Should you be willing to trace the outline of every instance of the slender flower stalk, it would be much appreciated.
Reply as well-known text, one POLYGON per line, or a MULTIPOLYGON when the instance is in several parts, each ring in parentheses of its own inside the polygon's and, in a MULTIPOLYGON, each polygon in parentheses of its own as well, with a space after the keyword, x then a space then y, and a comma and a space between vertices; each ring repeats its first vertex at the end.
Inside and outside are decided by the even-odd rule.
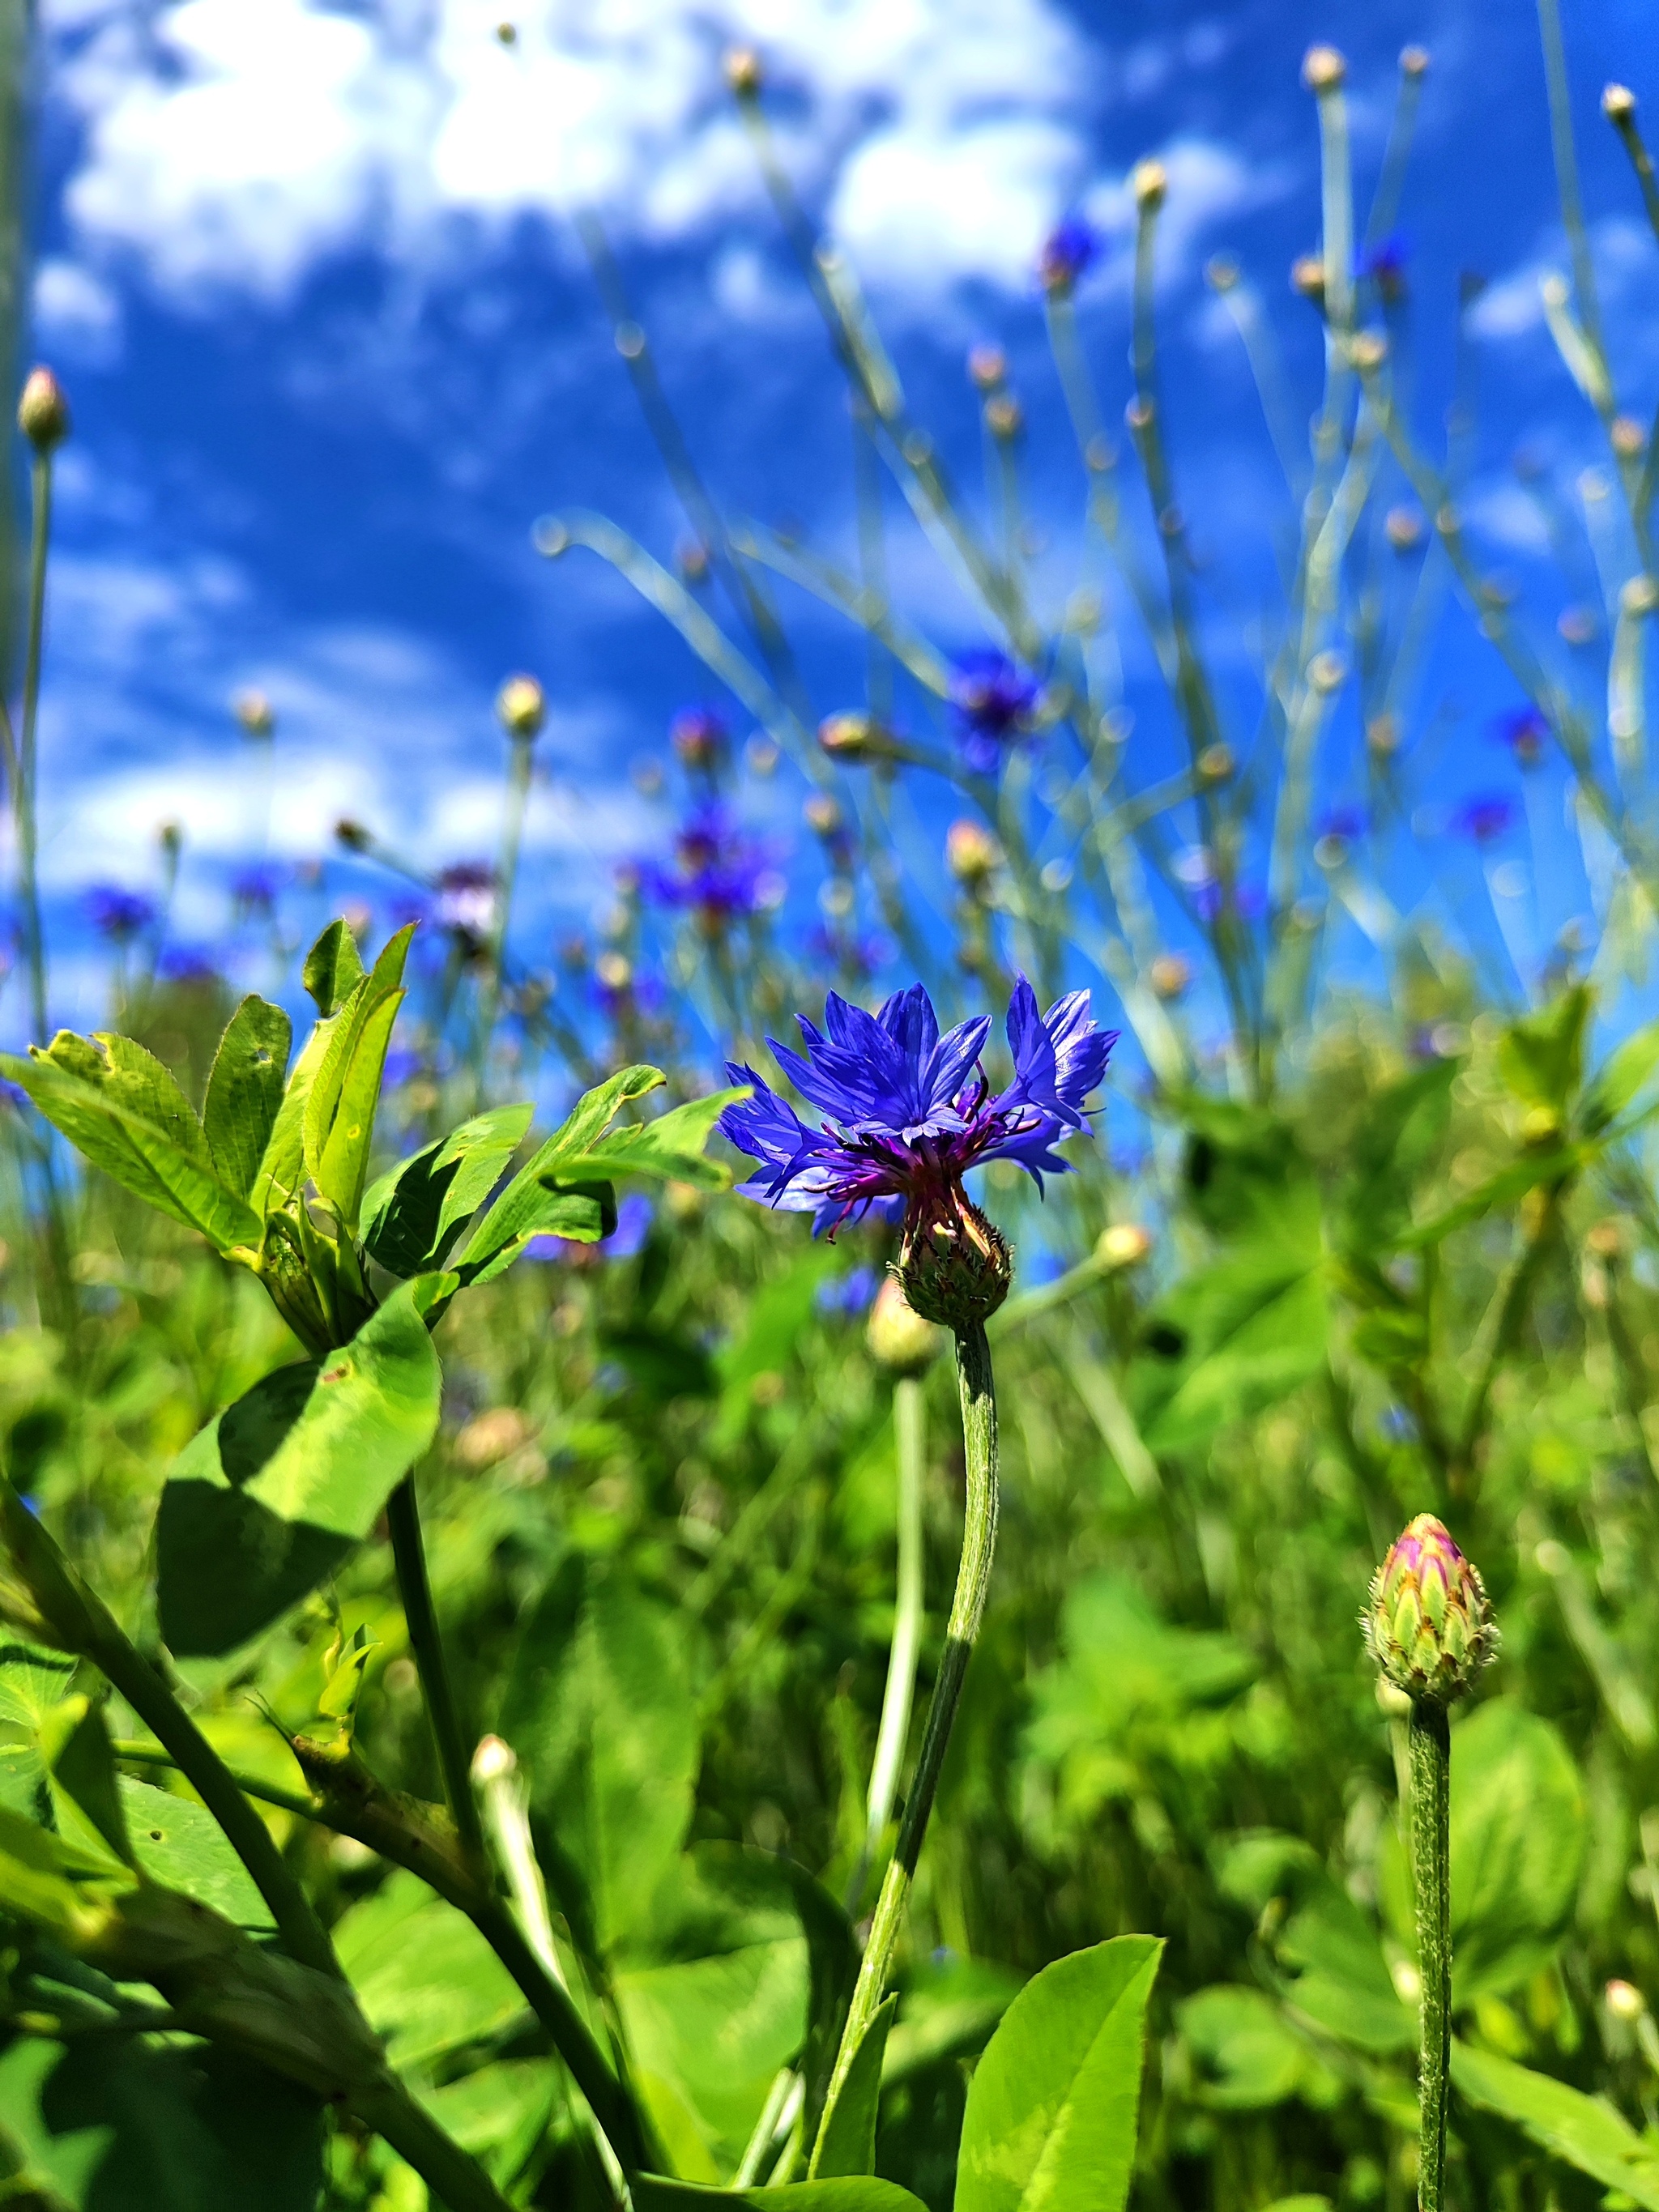
POLYGON ((894 1386, 894 1418, 897 1482, 897 1570, 894 1630, 867 1800, 864 1860, 873 1855, 890 1816, 911 1716, 923 1613, 921 1502, 926 1453, 926 1409, 921 1382, 915 1376, 901 1376, 894 1386))
POLYGON ((1437 1518, 1419 1514, 1396 1540, 1373 1579, 1361 1624, 1368 1647, 1385 1679, 1410 1699, 1411 1851, 1420 1980, 1419 2204, 1421 2212, 1443 2212, 1449 2059, 1452 1961, 1449 1909, 1449 1705, 1469 1690, 1497 1650, 1497 1633, 1480 1576, 1437 1518))

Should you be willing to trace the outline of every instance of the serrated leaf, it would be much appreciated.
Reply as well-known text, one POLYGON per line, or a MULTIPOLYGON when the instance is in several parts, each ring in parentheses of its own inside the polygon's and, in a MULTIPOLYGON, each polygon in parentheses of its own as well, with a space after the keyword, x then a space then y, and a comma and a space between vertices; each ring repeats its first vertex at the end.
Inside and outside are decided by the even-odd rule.
POLYGON ((623 1105, 660 1085, 665 1079, 660 1071, 641 1064, 624 1068, 583 1096, 565 1121, 526 1163, 476 1228, 456 1263, 465 1279, 483 1282, 508 1265, 532 1234, 550 1233, 594 1241, 614 1227, 614 1210, 610 1211, 609 1226, 599 1226, 615 1203, 596 1188, 577 1194, 586 1201, 569 1216, 575 1226, 557 1225, 556 1207, 564 1194, 556 1188, 561 1165, 592 1150, 623 1105))
POLYGON ((363 1200, 361 1218, 363 1244, 374 1260, 392 1273, 404 1278, 441 1263, 456 1234, 488 1197, 501 1171, 527 1133, 533 1109, 527 1103, 501 1107, 471 1120, 404 1161, 377 1182, 363 1200))
POLYGON ((1056 1960, 1033 1978, 1013 2001, 974 2074, 964 2116, 954 2204, 960 2212, 1122 2212, 1134 2160, 1146 2008, 1163 1947, 1158 1939, 1130 1935, 1056 1960))
POLYGON ((202 1431, 173 1464, 157 1519, 158 1601, 163 1638, 177 1656, 206 1656, 227 1651, 264 1627, 335 1568, 370 1530, 392 1488, 427 1448, 437 1425, 441 1370, 422 1315, 420 1281, 400 1285, 342 1351, 276 1370, 202 1431))
POLYGON ((306 1097, 302 1128, 305 1165, 318 1189, 350 1227, 355 1227, 363 1184, 386 1052, 402 996, 401 977, 415 924, 408 924, 387 942, 372 969, 342 1006, 306 1097))
POLYGON ((738 1086, 682 1105, 653 1121, 614 1130, 580 1155, 557 1162, 558 1179, 635 1173, 684 1182, 708 1190, 724 1190, 730 1186, 729 1170, 703 1156, 720 1115, 728 1105, 751 1096, 749 1086, 738 1086))
POLYGON ((0 1066, 89 1161, 138 1197, 224 1250, 258 1244, 261 1224, 245 1200, 222 1182, 214 1168, 205 1134, 176 1083, 158 1060, 129 1039, 100 1033, 92 1041, 64 1030, 46 1050, 33 1047, 27 1060, 0 1054, 0 1066))
POLYGON ((334 1015, 364 977, 365 972, 356 939, 343 919, 336 919, 326 927, 307 953, 302 970, 303 986, 318 1007, 319 1017, 325 1019, 334 1015))
POLYGON ((241 1000, 221 1038, 209 1078, 204 1108, 204 1128, 215 1170, 227 1187, 245 1198, 252 1187, 280 1111, 292 1041, 292 1024, 283 1009, 251 994, 241 1000))

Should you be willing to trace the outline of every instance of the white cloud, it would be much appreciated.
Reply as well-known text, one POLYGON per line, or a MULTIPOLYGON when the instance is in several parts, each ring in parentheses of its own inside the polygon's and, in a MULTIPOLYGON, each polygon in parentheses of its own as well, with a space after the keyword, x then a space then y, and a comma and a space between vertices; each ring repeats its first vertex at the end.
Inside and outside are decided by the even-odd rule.
MULTIPOLYGON (((1223 218, 1237 216, 1285 195, 1296 179, 1286 164, 1250 166, 1229 146, 1209 138, 1183 133, 1158 153, 1167 176, 1167 195, 1157 232, 1159 281, 1167 285, 1185 276, 1200 238, 1223 218)), ((1123 246, 1134 238, 1138 218, 1132 187, 1127 175, 1097 184, 1082 202, 1084 215, 1109 240, 1123 246)), ((1108 279, 1126 290, 1132 279, 1128 257, 1120 252, 1108 264, 1108 279)))
POLYGON ((1083 155, 1079 106, 1098 76, 1091 52, 1054 0, 538 0, 521 13, 511 48, 496 36, 503 0, 369 0, 361 9, 311 0, 55 0, 56 91, 83 119, 85 156, 65 195, 70 223, 87 248, 136 253, 158 284, 179 295, 227 283, 280 298, 321 258, 349 245, 429 248, 456 216, 489 222, 599 206, 616 224, 660 238, 680 238, 760 198, 753 157, 721 79, 720 55, 731 41, 753 43, 765 56, 782 157, 807 191, 828 196, 842 237, 884 256, 880 270, 911 281, 917 270, 1024 282, 1036 240, 1075 183, 1083 155))
POLYGON ((121 310, 116 292, 97 275, 73 260, 54 257, 43 261, 35 272, 32 298, 33 323, 39 337, 56 353, 77 361, 102 363, 112 359, 120 348, 121 310))
MULTIPOLYGON (((1474 336, 1498 342, 1519 337, 1544 325, 1540 287, 1547 277, 1566 272, 1568 258, 1564 241, 1557 235, 1549 240, 1545 250, 1486 288, 1468 313, 1468 326, 1474 336)), ((1616 307, 1652 287, 1654 243, 1650 229, 1631 217, 1610 216, 1591 227, 1591 252, 1603 307, 1616 307)))
POLYGON ((1503 547, 1518 553, 1543 556, 1550 550, 1550 534, 1537 502, 1513 481, 1498 480, 1478 487, 1464 503, 1465 517, 1477 531, 1503 547))

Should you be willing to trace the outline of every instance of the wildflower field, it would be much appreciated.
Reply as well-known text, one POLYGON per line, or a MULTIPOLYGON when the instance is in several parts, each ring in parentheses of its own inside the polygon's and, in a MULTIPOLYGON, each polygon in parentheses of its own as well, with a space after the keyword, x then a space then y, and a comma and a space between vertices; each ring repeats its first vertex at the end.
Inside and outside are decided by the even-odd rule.
MULTIPOLYGON (((620 356, 685 514, 679 542, 648 545, 596 510, 555 507, 533 524, 551 585, 602 562, 695 657, 699 683, 635 773, 659 832, 617 866, 592 927, 547 936, 526 825, 559 690, 551 669, 500 687, 498 848, 428 867, 369 817, 323 822, 308 873, 252 846, 228 878, 222 943, 186 945, 172 925, 180 836, 82 902, 103 1011, 65 1029, 41 864, 40 692, 52 683, 54 487, 76 449, 72 377, 19 375, 18 648, 1 732, 10 864, 0 1182, 0 2204, 39 2212, 603 2212, 747 2205, 804 2212, 1559 2212, 1659 2205, 1659 1203, 1654 1194, 1659 822, 1646 720, 1659 441, 1600 313, 1556 0, 1539 10, 1565 251, 1541 298, 1584 468, 1568 495, 1535 455, 1516 465, 1560 570, 1516 584, 1467 524, 1473 422, 1414 351, 1412 255, 1397 223, 1431 54, 1404 50, 1382 159, 1357 191, 1345 57, 1319 44, 1301 67, 1320 190, 1289 292, 1218 253, 1207 297, 1241 341, 1284 477, 1267 571, 1229 579, 1164 402, 1158 259, 1171 176, 1151 158, 1129 175, 1129 357, 1100 359, 1078 301, 1105 244, 1080 214, 1051 231, 1030 284, 1071 450, 1079 568, 1055 591, 1024 507, 1030 398, 995 343, 967 354, 985 482, 953 482, 857 279, 795 192, 763 50, 726 53, 724 89, 843 386, 853 456, 844 543, 745 519, 700 470, 602 235, 588 239, 620 356), (1447 672, 1480 665, 1504 686, 1478 787, 1443 781, 1447 672), (942 643, 889 568, 900 538, 968 599, 980 641, 942 643), (842 627, 862 683, 832 691, 790 621, 805 605, 842 627), (1319 385, 1293 391, 1273 330, 1316 331, 1319 385)), ((1659 198, 1633 94, 1611 83, 1589 117, 1623 149, 1624 215, 1659 232, 1659 198)), ((282 775, 283 702, 244 690, 232 741, 282 775)))

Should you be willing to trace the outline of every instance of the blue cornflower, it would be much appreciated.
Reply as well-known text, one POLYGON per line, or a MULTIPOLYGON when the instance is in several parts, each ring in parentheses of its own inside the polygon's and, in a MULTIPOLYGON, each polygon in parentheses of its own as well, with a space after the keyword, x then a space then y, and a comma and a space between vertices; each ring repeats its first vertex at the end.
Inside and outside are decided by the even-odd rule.
POLYGON ((1364 249, 1359 256, 1358 275, 1372 282, 1383 301, 1391 305, 1403 296, 1407 287, 1407 272, 1410 252, 1409 242, 1403 232, 1393 231, 1364 249))
POLYGON ((659 902, 691 908, 705 928, 715 933, 734 919, 777 907, 787 894, 787 882, 777 868, 772 848, 743 831, 718 802, 701 805, 683 825, 675 836, 675 868, 670 872, 652 866, 641 871, 644 881, 659 902))
POLYGON ((1100 241, 1095 230, 1081 217, 1073 214, 1063 219, 1044 241, 1038 259, 1038 274, 1044 289, 1051 295, 1065 297, 1097 257, 1100 241))
POLYGON ((1053 1146, 1070 1133, 1088 1130, 1085 1103, 1101 1082, 1115 1036, 1091 1021, 1087 991, 1072 992, 1041 1016, 1030 984, 1020 977, 1006 1019, 1014 1080, 994 1097, 979 1063, 991 1025, 986 1016, 963 1022, 942 1036, 927 991, 920 984, 890 997, 874 1016, 831 992, 826 1000, 825 1034, 805 1017, 797 1018, 807 1050, 805 1057, 769 1039, 777 1060, 801 1095, 829 1117, 815 1131, 749 1066, 729 1064, 731 1080, 752 1086, 753 1097, 726 1109, 720 1125, 730 1141, 763 1164, 741 1191, 778 1209, 813 1212, 815 1234, 831 1231, 883 1198, 904 1200, 906 1241, 921 1225, 960 1221, 967 1204, 961 1181, 967 1169, 1000 1158, 1015 1160, 1042 1186, 1043 1174, 1070 1171, 1053 1146))
POLYGON ((1523 768, 1535 767, 1543 757, 1550 735, 1550 724, 1538 708, 1530 704, 1512 709, 1498 718, 1493 726, 1493 736, 1508 747, 1518 764, 1523 768))
POLYGON ((157 916, 155 904, 147 896, 116 885, 105 884, 92 885, 85 894, 85 905, 92 925, 98 933, 116 943, 125 943, 152 925, 157 916))
POLYGON ((1040 688, 1036 681, 996 648, 980 648, 958 655, 953 665, 948 695, 957 732, 969 766, 980 774, 994 774, 1003 745, 1028 731, 1040 688))
POLYGON ((160 957, 159 971, 165 981, 185 986, 198 986, 216 983, 222 980, 219 969, 210 952, 207 949, 184 945, 168 946, 160 957))
POLYGON ((827 1319, 857 1319, 869 1309, 879 1286, 880 1279, 873 1267, 860 1264, 846 1274, 819 1284, 813 1300, 817 1311, 827 1319))
POLYGON ((272 911, 283 879, 282 871, 268 864, 256 863, 240 868, 232 876, 229 887, 233 902, 239 913, 246 915, 268 915, 272 911))
POLYGON ((481 860, 456 862, 441 870, 436 880, 436 920, 441 927, 476 940, 488 938, 495 927, 498 875, 492 863, 481 860))
POLYGON ((1472 797, 1456 811, 1453 824, 1457 832, 1481 847, 1497 841, 1507 833, 1517 817, 1517 810, 1513 800, 1498 793, 1472 797))

